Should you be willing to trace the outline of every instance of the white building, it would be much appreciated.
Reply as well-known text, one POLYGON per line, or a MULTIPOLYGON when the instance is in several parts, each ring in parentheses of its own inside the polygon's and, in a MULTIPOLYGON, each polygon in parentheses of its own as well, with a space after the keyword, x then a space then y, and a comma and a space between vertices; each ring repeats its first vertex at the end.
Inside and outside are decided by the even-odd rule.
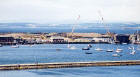
POLYGON ((94 40, 92 41, 97 42, 106 42, 111 43, 113 41, 112 38, 108 37, 97 37, 92 39, 94 40))

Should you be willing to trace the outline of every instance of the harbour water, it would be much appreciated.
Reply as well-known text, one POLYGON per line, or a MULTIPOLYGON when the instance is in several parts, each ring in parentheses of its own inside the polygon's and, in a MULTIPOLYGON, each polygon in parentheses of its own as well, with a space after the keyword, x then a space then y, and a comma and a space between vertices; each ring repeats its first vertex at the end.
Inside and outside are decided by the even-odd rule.
MULTIPOLYGON (((26 45, 20 45, 19 48, 13 48, 10 46, 6 46, 0 47, 0 65, 7 64, 18 64, 37 63, 41 63, 60 62, 77 62, 96 61, 104 61, 131 60, 139 60, 140 58, 140 50, 138 50, 136 49, 140 47, 139 45, 126 44, 126 45, 117 44, 119 45, 111 44, 91 44, 93 47, 89 50, 82 50, 82 48, 87 46, 89 44, 71 44, 71 46, 75 46, 77 48, 73 50, 67 48, 67 44, 41 44, 39 45, 35 45, 31 47, 32 46, 26 45), (118 48, 117 47, 122 49, 124 50, 120 53, 122 56, 117 57, 113 57, 112 55, 117 53, 115 52, 106 52, 105 50, 110 49, 113 49, 114 51, 118 48), (131 51, 127 48, 131 46, 134 46, 136 53, 135 55, 131 55, 130 53, 131 51), (105 49, 102 51, 95 51, 94 49, 99 47, 103 49, 105 49), (91 54, 85 54, 87 51, 93 53, 91 54)), ((0 77, 56 77, 60 76, 61 77, 82 77, 80 76, 88 77, 139 77, 140 75, 140 66, 112 66, 108 67, 89 67, 71 68, 51 69, 43 69, 25 70, 5 71, 0 71, 0 77)), ((41 32, 71 32, 71 29, 46 29, 18 29, 20 28, 14 29, 9 29, 11 28, 7 29, 0 29, 0 32, 41 32)), ((75 32, 93 32, 104 33, 107 31, 104 29, 76 29, 75 32)), ((129 30, 112 29, 111 32, 120 33, 118 34, 125 33, 131 34, 137 31, 135 30, 129 30)))
MULTIPOLYGON (((31 47, 32 46, 26 45, 20 45, 19 48, 13 48, 10 46, 6 46, 0 47, 0 64, 15 64, 34 63, 38 62, 40 63, 59 62, 73 62, 99 61, 107 61, 126 60, 139 60, 140 58, 140 50, 137 50, 138 47, 139 49, 139 45, 135 45, 129 44, 124 45, 118 44, 119 45, 113 44, 91 44, 93 47, 89 50, 82 50, 82 48, 87 46, 89 44, 71 44, 71 46, 75 46, 77 48, 72 50, 67 48, 67 44, 42 44, 38 45, 35 45, 31 47), (122 49, 124 50, 120 53, 122 56, 118 57, 114 57, 111 55, 117 53, 115 52, 108 52, 104 51, 107 50, 109 48, 114 50, 115 51, 117 47, 122 49), (130 53, 131 51, 127 48, 131 46, 134 46, 136 50, 136 54, 135 55, 131 55, 130 53), (94 49, 99 47, 105 50, 102 51, 95 51, 94 49), (86 54, 84 53, 88 51, 88 52, 92 52, 92 54, 86 54)), ((47 77, 45 76, 52 77, 59 77, 57 76, 66 77, 79 77, 83 76, 88 77, 119 77, 117 76, 126 77, 139 77, 140 73, 140 66, 111 66, 109 67, 90 67, 72 68, 53 69, 39 69, 31 70, 5 71, 0 71, 0 77, 23 77, 27 76, 34 77, 47 77)))
POLYGON ((39 45, 35 45, 31 47, 28 45, 20 45, 19 48, 13 48, 10 46, 4 46, 0 48, 0 64, 16 64, 33 63, 37 62, 41 63, 56 62, 72 62, 95 61, 105 61, 128 60, 139 60, 140 58, 140 51, 136 49, 140 46, 138 45, 134 45, 130 44, 126 45, 122 45, 118 44, 119 45, 111 44, 91 44, 93 47, 89 50, 82 50, 82 48, 87 46, 89 44, 71 44, 71 46, 75 46, 77 48, 75 49, 69 49, 67 48, 67 44, 41 44, 39 45), (122 49, 124 50, 120 53, 118 53, 122 55, 123 56, 117 57, 116 57, 111 56, 117 52, 106 52, 107 49, 113 49, 114 51, 118 48, 117 47, 122 49), (135 55, 131 55, 130 53, 131 51, 127 48, 131 46, 134 46, 136 50, 136 54, 135 55), (94 49, 99 47, 105 50, 102 51, 95 51, 94 49), (88 52, 92 52, 94 54, 86 54, 84 53, 88 51, 88 52))

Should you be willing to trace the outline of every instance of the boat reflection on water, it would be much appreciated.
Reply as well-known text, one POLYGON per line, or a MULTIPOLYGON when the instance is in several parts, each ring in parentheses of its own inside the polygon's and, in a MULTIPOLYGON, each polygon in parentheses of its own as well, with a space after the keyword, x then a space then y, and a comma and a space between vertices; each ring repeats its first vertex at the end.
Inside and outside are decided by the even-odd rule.
POLYGON ((118 54, 114 54, 111 56, 115 57, 119 57, 123 55, 118 54))
POLYGON ((96 51, 103 51, 103 49, 99 48, 95 48, 96 51))
POLYGON ((74 46, 71 46, 68 48, 73 50, 77 48, 74 46))
POLYGON ((56 51, 61 51, 61 49, 56 49, 56 51))
POLYGON ((92 54, 92 52, 85 52, 85 54, 92 54))

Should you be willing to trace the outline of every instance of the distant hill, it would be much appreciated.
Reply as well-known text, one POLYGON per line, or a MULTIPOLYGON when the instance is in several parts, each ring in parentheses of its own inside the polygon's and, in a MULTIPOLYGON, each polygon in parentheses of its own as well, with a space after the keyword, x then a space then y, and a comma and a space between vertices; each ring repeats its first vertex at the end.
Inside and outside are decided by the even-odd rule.
POLYGON ((113 28, 117 29, 122 28, 135 28, 140 26, 140 24, 134 23, 104 23, 106 24, 98 23, 81 23, 77 25, 73 24, 46 24, 32 23, 0 23, 0 28, 70 28, 74 26, 76 28, 112 28, 113 30, 113 28))

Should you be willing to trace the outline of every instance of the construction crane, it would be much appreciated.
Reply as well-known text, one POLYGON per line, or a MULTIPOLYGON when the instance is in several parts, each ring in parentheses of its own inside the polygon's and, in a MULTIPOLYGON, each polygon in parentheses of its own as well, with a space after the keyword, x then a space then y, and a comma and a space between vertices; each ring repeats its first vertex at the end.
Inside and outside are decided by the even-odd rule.
POLYGON ((98 11, 98 13, 101 18, 102 23, 106 28, 106 33, 110 33, 109 30, 110 29, 106 27, 108 26, 106 25, 103 17, 101 11, 98 11))

